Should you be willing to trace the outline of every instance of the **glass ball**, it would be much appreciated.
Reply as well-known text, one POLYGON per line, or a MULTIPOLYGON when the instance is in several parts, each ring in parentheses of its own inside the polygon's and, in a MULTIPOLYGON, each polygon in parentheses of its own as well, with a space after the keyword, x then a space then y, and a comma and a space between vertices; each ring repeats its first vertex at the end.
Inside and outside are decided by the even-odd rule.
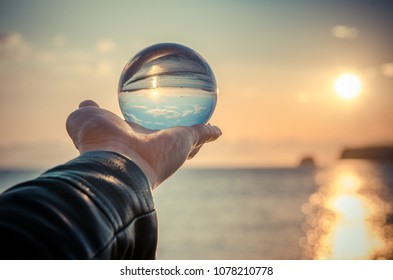
POLYGON ((151 130, 158 130, 175 126, 188 126, 207 123, 216 107, 218 89, 214 75, 208 63, 195 51, 185 46, 172 43, 162 43, 153 45, 144 49, 138 53, 127 63, 122 72, 119 83, 118 91, 119 105, 124 116, 127 121, 136 123, 151 130))

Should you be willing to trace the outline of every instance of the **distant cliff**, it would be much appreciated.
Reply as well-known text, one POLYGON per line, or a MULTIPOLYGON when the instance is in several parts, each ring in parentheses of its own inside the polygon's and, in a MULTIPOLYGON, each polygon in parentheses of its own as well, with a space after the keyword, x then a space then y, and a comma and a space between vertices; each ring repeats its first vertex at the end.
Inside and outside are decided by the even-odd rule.
POLYGON ((316 164, 314 158, 310 156, 306 156, 302 158, 299 163, 299 167, 316 167, 316 164))
POLYGON ((371 147, 355 148, 347 148, 342 151, 340 159, 360 159, 381 160, 393 160, 393 146, 376 146, 372 147, 370 146, 371 147))

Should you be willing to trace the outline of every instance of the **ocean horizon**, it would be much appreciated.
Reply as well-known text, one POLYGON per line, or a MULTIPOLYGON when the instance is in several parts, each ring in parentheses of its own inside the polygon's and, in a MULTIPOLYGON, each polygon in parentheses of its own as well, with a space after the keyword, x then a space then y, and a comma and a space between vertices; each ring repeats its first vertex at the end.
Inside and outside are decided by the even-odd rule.
MULTIPOLYGON (((391 259, 393 248, 390 240, 393 235, 392 224, 393 166, 391 162, 381 163, 363 160, 341 160, 332 166, 323 168, 302 167, 230 168, 182 168, 161 185, 154 193, 155 205, 158 211, 159 227, 158 259, 263 259, 286 260, 309 259, 391 259)), ((0 192, 17 183, 37 177, 45 170, 2 170, 0 172, 0 192)))

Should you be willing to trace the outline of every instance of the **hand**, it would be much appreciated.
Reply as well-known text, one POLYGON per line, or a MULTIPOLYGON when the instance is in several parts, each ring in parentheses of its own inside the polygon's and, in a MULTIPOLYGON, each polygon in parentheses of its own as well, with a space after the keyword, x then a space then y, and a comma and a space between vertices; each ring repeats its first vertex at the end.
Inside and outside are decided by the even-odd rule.
POLYGON ((149 130, 135 123, 127 122, 111 112, 101 108, 93 101, 83 101, 77 110, 71 113, 67 120, 66 125, 67 130, 74 144, 81 154, 85 152, 102 150, 111 151, 123 154, 132 160, 140 167, 147 177, 153 189, 179 169, 186 159, 190 159, 196 155, 204 143, 216 140, 222 134, 218 127, 207 125, 196 125, 189 127, 180 126, 156 131, 149 130))

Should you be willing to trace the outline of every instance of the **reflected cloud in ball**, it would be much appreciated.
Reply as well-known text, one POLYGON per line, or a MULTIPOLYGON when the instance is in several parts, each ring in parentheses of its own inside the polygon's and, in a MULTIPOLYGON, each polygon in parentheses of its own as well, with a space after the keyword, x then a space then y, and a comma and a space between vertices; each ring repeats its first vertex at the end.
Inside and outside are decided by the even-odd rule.
POLYGON ((195 51, 185 46, 172 43, 162 43, 145 48, 137 54, 126 64, 120 78, 118 92, 119 104, 126 121, 135 122, 147 128, 155 130, 176 126, 188 126, 206 123, 210 118, 216 106, 218 89, 214 75, 208 63, 195 51))

